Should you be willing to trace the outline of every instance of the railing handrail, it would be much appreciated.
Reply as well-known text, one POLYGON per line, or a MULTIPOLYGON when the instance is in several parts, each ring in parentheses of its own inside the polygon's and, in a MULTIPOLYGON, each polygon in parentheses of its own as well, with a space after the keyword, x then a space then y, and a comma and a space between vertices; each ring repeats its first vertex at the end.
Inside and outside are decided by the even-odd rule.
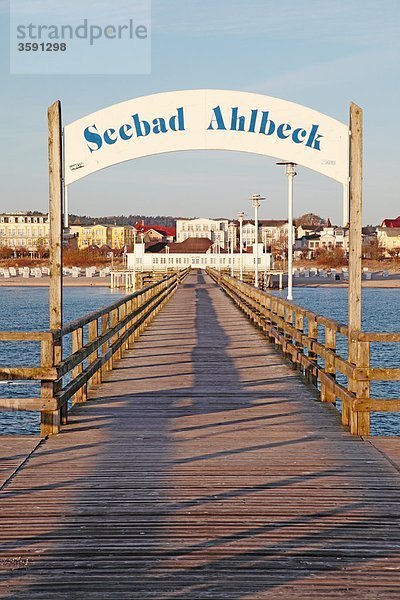
POLYGON ((152 289, 160 283, 164 283, 174 277, 174 273, 157 282, 148 285, 133 293, 129 294, 109 305, 100 308, 84 316, 68 322, 64 324, 61 330, 61 335, 63 336, 71 333, 75 330, 86 325, 90 322, 101 317, 109 312, 118 308, 127 302, 135 298, 143 295, 148 291, 152 289))
POLYGON ((28 342, 33 341, 39 341, 52 340, 53 336, 52 332, 46 331, 33 331, 29 332, 23 331, 0 331, 0 341, 24 341, 28 342))
POLYGON ((88 385, 101 382, 104 374, 113 368, 113 360, 121 358, 125 350, 132 347, 134 341, 170 297, 180 282, 191 272, 189 268, 165 276, 164 278, 120 299, 108 306, 99 309, 68 323, 60 331, 34 332, 0 332, 0 341, 35 341, 41 343, 41 367, 0 367, 0 379, 41 381, 41 398, 0 398, 0 409, 9 410, 36 410, 41 412, 41 431, 43 435, 57 433, 61 422, 67 422, 68 402, 74 394, 74 402, 86 401, 88 385), (72 334, 72 352, 62 360, 55 358, 61 354, 55 350, 61 346, 63 338, 72 334), (72 371, 73 380, 63 387, 62 378, 72 371), (84 327, 88 327, 88 341, 84 343, 83 336, 84 327))
POLYGON ((210 275, 238 305, 266 334, 300 370, 304 369, 306 380, 317 386, 319 380, 321 384, 321 401, 335 402, 337 397, 343 402, 342 419, 343 424, 349 425, 352 433, 363 435, 369 434, 369 419, 370 411, 400 412, 400 399, 392 398, 371 399, 370 394, 370 381, 400 381, 400 369, 394 368, 370 367, 370 342, 388 343, 393 342, 400 342, 400 333, 367 333, 358 331, 352 332, 349 338, 348 326, 298 306, 292 302, 284 299, 212 269, 206 269, 210 275), (337 332, 347 337, 351 343, 356 345, 355 362, 343 357, 338 353, 336 336, 337 332), (341 385, 336 379, 337 371, 348 378, 348 387, 341 385), (318 339, 318 325, 325 326, 325 338, 323 342, 318 339), (324 366, 318 365, 318 357, 324 361, 324 366), (307 319, 307 333, 305 333, 304 317, 307 319))

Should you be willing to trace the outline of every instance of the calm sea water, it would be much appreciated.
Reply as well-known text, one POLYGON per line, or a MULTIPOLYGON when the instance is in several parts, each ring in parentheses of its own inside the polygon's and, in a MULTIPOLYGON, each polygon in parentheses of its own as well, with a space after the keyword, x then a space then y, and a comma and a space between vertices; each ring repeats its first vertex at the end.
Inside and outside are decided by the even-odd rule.
MULTIPOLYGON (((379 289, 365 288, 362 296, 363 306, 363 330, 371 332, 400 332, 400 289, 379 289)), ((347 289, 330 287, 310 288, 295 287, 293 291, 294 302, 316 313, 326 316, 343 323, 347 323, 347 289)), ((371 343, 371 366, 395 368, 400 368, 400 343, 394 344, 389 343, 383 344, 371 343)), ((400 435, 400 413, 371 413, 371 434, 376 435, 400 435)), ((400 382, 372 382, 371 387, 371 396, 375 398, 400 398, 400 382)), ((338 351, 343 357, 347 357, 347 339, 338 336, 338 351)), ((339 382, 346 384, 346 378, 338 377, 339 382)), ((285 297, 285 291, 276 294, 285 297)))
MULTIPOLYGON (((48 288, 31 288, 1 287, 0 292, 0 330, 46 330, 48 326, 48 288)), ((368 331, 379 331, 396 332, 400 331, 400 289, 364 289, 363 294, 363 330, 368 331)), ((347 290, 343 288, 305 288, 295 287, 294 292, 294 302, 316 312, 342 322, 347 322, 347 290)), ((109 292, 108 288, 81 287, 83 288, 65 288, 64 303, 64 322, 77 318, 102 306, 107 306, 122 295, 109 292)), ((34 366, 40 364, 39 343, 8 343, 0 342, 0 366, 34 366)), ((37 433, 39 429, 39 413, 21 412, 0 412, 0 434, 28 434, 37 433)), ((371 344, 371 365, 400 368, 400 344, 371 344)), ((371 421, 371 433, 383 435, 400 435, 400 414, 387 414, 373 413, 371 421)), ((24 382, 0 382, 0 397, 9 397, 40 396, 39 385, 24 382)), ((378 382, 371 385, 372 397, 400 398, 400 384, 396 382, 378 382)), ((343 357, 347 355, 346 340, 338 336, 338 350, 343 357)), ((70 350, 66 344, 65 353, 70 350)), ((340 380, 345 384, 345 377, 340 380)))
MULTIPOLYGON (((47 330, 49 326, 48 315, 48 289, 39 287, 0 287, 0 331, 36 331, 47 330)), ((85 287, 73 288, 65 287, 64 292, 64 308, 63 317, 64 323, 75 319, 99 308, 110 304, 123 295, 113 293, 107 288, 85 287)), ((40 364, 40 344, 32 342, 22 343, 0 342, 0 366, 35 366, 40 364)), ((0 412, 0 434, 36 434, 39 430, 39 414, 31 412, 0 412)), ((40 389, 38 384, 26 382, 0 382, 0 397, 35 397, 40 396, 40 389)), ((64 348, 65 354, 71 349, 68 340, 64 348)))

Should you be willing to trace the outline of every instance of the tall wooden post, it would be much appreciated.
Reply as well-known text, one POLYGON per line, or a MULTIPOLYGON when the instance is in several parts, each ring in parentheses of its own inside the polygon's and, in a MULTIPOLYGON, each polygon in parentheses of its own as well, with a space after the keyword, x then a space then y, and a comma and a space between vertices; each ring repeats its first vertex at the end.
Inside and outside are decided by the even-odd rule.
MULTIPOLYGON (((361 330, 362 307, 361 302, 362 244, 362 108, 351 102, 350 109, 350 168, 349 199, 350 203, 349 212, 350 221, 349 240, 349 280, 348 303, 348 317, 349 333, 354 330, 361 330)), ((355 362, 357 354, 356 347, 350 340, 349 334, 349 358, 351 362, 355 362)))
MULTIPOLYGON (((55 331, 60 331, 62 326, 62 224, 63 217, 62 212, 62 137, 61 104, 59 100, 48 108, 48 149, 49 171, 49 212, 50 228, 49 235, 50 257, 50 275, 49 308, 50 330, 55 331)), ((41 429, 42 435, 47 435, 59 432, 61 417, 60 410, 48 412, 42 412, 41 429)), ((54 346, 53 364, 57 365, 62 359, 62 344, 61 337, 57 336, 54 346)), ((53 385, 53 397, 57 391, 57 384, 53 385)), ((67 415, 63 415, 64 422, 67 415)))
MULTIPOLYGON (((362 270, 362 108, 351 102, 350 109, 350 155, 349 212, 350 229, 349 234, 349 279, 348 302, 348 354, 349 362, 355 365, 359 363, 358 343, 352 334, 356 331, 360 331, 362 326, 362 288, 361 284, 362 270)), ((358 395, 358 387, 357 382, 349 380, 349 389, 358 395)), ((344 415, 344 422, 352 423, 355 415, 344 415)))

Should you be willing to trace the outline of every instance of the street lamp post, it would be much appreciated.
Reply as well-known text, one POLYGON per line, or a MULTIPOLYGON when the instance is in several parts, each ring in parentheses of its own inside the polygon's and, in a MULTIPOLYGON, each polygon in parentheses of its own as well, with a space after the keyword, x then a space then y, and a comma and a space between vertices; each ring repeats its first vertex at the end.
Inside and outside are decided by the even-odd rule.
POLYGON ((293 300, 293 245, 294 242, 293 237, 293 180, 296 175, 296 163, 288 162, 281 162, 277 165, 285 165, 285 172, 288 178, 288 266, 288 287, 287 300, 293 300))
POLYGON ((252 205, 255 210, 255 276, 254 285, 257 289, 259 286, 259 282, 258 280, 259 276, 258 253, 258 209, 260 206, 260 201, 266 199, 258 194, 253 194, 252 199, 251 197, 252 205))
POLYGON ((231 261, 231 277, 234 277, 234 227, 235 227, 233 222, 229 224, 230 236, 230 251, 231 257, 230 255, 231 261))
POLYGON ((166 273, 168 271, 169 263, 169 254, 170 250, 169 246, 166 246, 165 251, 166 249, 166 264, 165 269, 166 273))
POLYGON ((267 252, 267 233, 264 229, 263 234, 263 250, 264 270, 264 283, 265 281, 266 276, 266 272, 267 256, 266 258, 267 252))
POLYGON ((243 281, 243 225, 244 213, 245 212, 241 211, 238 214, 238 219, 240 227, 240 281, 243 281))
POLYGON ((133 248, 134 254, 133 259, 134 257, 133 264, 133 269, 134 287, 134 291, 136 291, 136 254, 137 250, 136 245, 136 229, 134 229, 133 232, 134 240, 134 244, 133 248))

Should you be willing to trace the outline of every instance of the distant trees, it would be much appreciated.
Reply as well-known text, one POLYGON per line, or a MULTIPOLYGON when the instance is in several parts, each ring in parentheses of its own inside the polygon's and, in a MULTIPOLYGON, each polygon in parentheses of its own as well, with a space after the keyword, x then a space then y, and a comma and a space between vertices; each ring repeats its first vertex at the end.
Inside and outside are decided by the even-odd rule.
POLYGON ((295 219, 295 224, 297 228, 301 225, 306 226, 312 225, 310 226, 321 226, 328 225, 329 220, 330 219, 326 220, 319 216, 313 213, 306 213, 295 219))
POLYGON ((138 222, 144 221, 144 225, 157 224, 166 227, 175 227, 175 222, 177 217, 169 216, 157 216, 131 215, 126 216, 124 215, 113 215, 102 217, 81 216, 72 214, 69 217, 70 225, 83 225, 83 226, 96 224, 105 225, 103 224, 129 225, 133 226, 138 222))
POLYGON ((76 266, 83 267, 97 265, 105 265, 110 263, 109 252, 109 248, 106 246, 99 248, 95 246, 84 249, 79 249, 71 247, 65 248, 63 254, 63 265, 69 267, 76 266))
POLYGON ((6 246, 0 245, 0 259, 7 259, 12 258, 14 253, 12 249, 6 246))
POLYGON ((380 246, 378 241, 376 237, 374 238, 366 238, 363 242, 362 252, 364 258, 372 260, 381 260, 385 257, 385 253, 384 249, 380 246))
POLYGON ((326 267, 335 268, 348 265, 348 259, 345 254, 342 248, 336 247, 332 249, 322 248, 317 248, 314 253, 314 261, 319 265, 326 267))
POLYGON ((395 247, 393 248, 387 249, 387 253, 389 254, 391 258, 399 258, 400 256, 400 248, 395 247))

